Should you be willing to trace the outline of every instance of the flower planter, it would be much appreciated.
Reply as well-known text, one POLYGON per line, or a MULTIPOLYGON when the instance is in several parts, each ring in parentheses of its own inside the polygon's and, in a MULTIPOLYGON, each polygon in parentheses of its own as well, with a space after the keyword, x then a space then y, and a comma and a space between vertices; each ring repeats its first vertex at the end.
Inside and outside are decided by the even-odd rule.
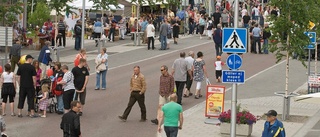
MULTIPOLYGON (((251 136, 252 131, 253 127, 252 123, 251 125, 243 124, 236 124, 236 135, 241 136, 247 136, 247 137, 251 136)), ((231 130, 231 124, 229 123, 221 123, 220 128, 220 133, 223 134, 229 134, 230 136, 231 130)))

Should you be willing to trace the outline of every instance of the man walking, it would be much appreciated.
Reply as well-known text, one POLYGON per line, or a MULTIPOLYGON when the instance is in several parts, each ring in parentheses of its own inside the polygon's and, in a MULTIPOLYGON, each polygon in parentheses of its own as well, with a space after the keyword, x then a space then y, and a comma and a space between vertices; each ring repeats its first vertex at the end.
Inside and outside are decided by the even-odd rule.
POLYGON ((65 34, 67 27, 68 29, 68 25, 66 25, 66 24, 63 20, 63 18, 60 18, 60 20, 58 24, 58 28, 59 42, 59 46, 61 46, 65 47, 66 45, 66 32, 65 34), (61 42, 62 41, 64 42, 61 42))
MULTIPOLYGON (((184 93, 183 97, 184 95, 184 97, 188 97, 193 95, 193 93, 191 93, 190 89, 192 85, 193 81, 192 77, 194 77, 188 73, 187 76, 186 83, 186 87, 184 93)), ((190 55, 184 59, 187 61, 187 62, 189 66, 191 66, 192 69, 193 65, 193 64, 195 60, 194 57, 194 53, 193 51, 189 51, 188 55, 190 55)), ((193 74, 192 70, 191 69, 191 74, 193 74)))
POLYGON ((264 129, 262 133, 262 137, 283 137, 287 136, 285 134, 285 130, 282 122, 277 119, 277 112, 274 110, 269 110, 265 115, 267 116, 267 120, 264 125, 264 129))
POLYGON ((75 67, 72 69, 72 73, 74 76, 74 84, 76 93, 75 98, 75 100, 79 100, 77 99, 79 98, 82 105, 82 109, 79 113, 79 116, 82 116, 83 113, 82 112, 85 104, 86 92, 86 86, 88 82, 89 77, 89 73, 87 67, 85 67, 87 63, 85 59, 81 58, 80 61, 79 65, 75 67))
POLYGON ((40 61, 40 67, 42 71, 41 76, 41 78, 45 78, 46 77, 46 73, 47 67, 52 60, 50 56, 50 51, 49 47, 51 44, 51 42, 50 41, 46 41, 44 46, 42 48, 40 52, 38 58, 39 63, 40 61))
POLYGON ((140 122, 144 122, 147 120, 146 117, 145 97, 146 88, 146 84, 144 75, 140 73, 140 68, 139 66, 135 66, 134 69, 134 73, 131 78, 130 85, 130 92, 131 92, 128 105, 124 112, 122 116, 118 116, 118 118, 124 122, 126 121, 129 114, 132 108, 136 101, 138 101, 139 106, 141 110, 141 118, 140 122))
POLYGON ((75 40, 75 50, 80 50, 81 46, 81 40, 82 26, 80 20, 78 20, 74 28, 75 40))
POLYGON ((258 48, 259 54, 263 54, 261 50, 261 42, 260 40, 262 33, 261 29, 258 27, 258 23, 254 24, 254 27, 252 31, 253 39, 253 53, 256 54, 257 54, 256 44, 258 43, 258 48))
POLYGON ((160 133, 162 129, 161 128, 162 123, 164 123, 164 128, 167 137, 177 137, 178 131, 179 128, 181 131, 183 124, 183 111, 182 106, 176 103, 177 99, 177 98, 176 94, 172 94, 171 96, 170 94, 170 102, 166 104, 162 107, 162 109, 159 120, 158 128, 158 132, 160 133))
POLYGON ((192 79, 191 67, 185 59, 185 52, 181 52, 180 54, 180 58, 176 59, 173 64, 172 69, 172 75, 174 76, 177 92, 177 98, 178 96, 177 103, 181 105, 182 105, 182 96, 183 90, 187 77, 187 71, 191 77, 189 78, 192 79))
POLYGON ((166 50, 167 48, 167 41, 168 27, 167 21, 165 18, 164 21, 161 25, 160 27, 160 31, 159 33, 161 44, 161 48, 158 50, 166 50))
POLYGON ((18 117, 22 118, 22 114, 21 113, 24 106, 25 99, 27 96, 28 108, 30 108, 31 113, 30 117, 36 117, 34 113, 34 100, 36 85, 36 72, 35 67, 30 64, 33 62, 33 58, 31 55, 27 55, 26 58, 26 62, 23 64, 19 66, 17 73, 17 79, 20 86, 19 96, 18 109, 18 117))
POLYGON ((11 65, 11 72, 14 72, 15 70, 15 66, 17 65, 18 67, 18 63, 20 59, 21 53, 21 47, 22 47, 20 42, 21 41, 17 40, 16 39, 15 44, 13 44, 10 50, 10 55, 9 53, 11 65))
POLYGON ((60 129, 64 130, 63 131, 63 136, 66 137, 81 137, 80 122, 80 117, 76 114, 80 112, 81 108, 81 102, 77 101, 72 101, 70 105, 71 106, 71 110, 67 113, 63 115, 62 120, 60 124, 60 129))
POLYGON ((100 22, 100 18, 97 18, 97 20, 94 24, 93 28, 94 32, 94 36, 96 40, 95 39, 96 44, 96 48, 97 47, 99 43, 98 40, 99 39, 100 41, 102 29, 102 23, 100 22))
POLYGON ((173 76, 168 73, 168 67, 166 65, 162 65, 160 69, 162 75, 160 77, 159 96, 159 104, 157 114, 157 118, 153 120, 151 120, 151 122, 158 125, 158 121, 160 112, 163 105, 169 102, 169 96, 174 93, 174 80, 173 76))
POLYGON ((146 34, 148 38, 148 50, 150 50, 150 42, 152 45, 152 50, 154 50, 155 49, 154 44, 155 29, 154 25, 153 25, 151 20, 149 20, 149 23, 146 29, 147 34, 146 34))
POLYGON ((221 24, 218 24, 217 27, 216 31, 215 29, 213 35, 213 39, 215 44, 216 54, 216 56, 221 56, 222 52, 222 33, 221 24))

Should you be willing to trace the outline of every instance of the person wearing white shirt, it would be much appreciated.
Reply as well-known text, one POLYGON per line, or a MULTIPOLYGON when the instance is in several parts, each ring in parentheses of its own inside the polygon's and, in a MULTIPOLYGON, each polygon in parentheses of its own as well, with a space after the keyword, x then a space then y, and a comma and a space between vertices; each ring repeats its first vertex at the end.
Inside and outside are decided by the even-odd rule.
POLYGON ((241 13, 243 19, 243 15, 244 17, 247 12, 248 12, 246 8, 244 7, 243 6, 241 13))
MULTIPOLYGON (((193 81, 193 79, 191 79, 191 75, 188 73, 187 75, 186 86, 183 97, 188 97, 193 95, 193 93, 191 93, 190 89, 192 85, 193 81)), ((189 56, 184 59, 187 61, 188 65, 192 66, 193 68, 193 64, 195 60, 194 57, 195 53, 194 55, 194 51, 189 51, 188 55, 189 56)), ((193 74, 193 72, 190 73, 193 74)))
POLYGON ((258 6, 255 6, 252 10, 253 13, 254 11, 253 20, 258 20, 260 14, 259 11, 258 6))
POLYGON ((155 49, 154 44, 155 29, 155 28, 151 20, 149 20, 146 30, 147 31, 148 43, 148 50, 150 50, 150 44, 152 41, 152 50, 154 50, 155 49))

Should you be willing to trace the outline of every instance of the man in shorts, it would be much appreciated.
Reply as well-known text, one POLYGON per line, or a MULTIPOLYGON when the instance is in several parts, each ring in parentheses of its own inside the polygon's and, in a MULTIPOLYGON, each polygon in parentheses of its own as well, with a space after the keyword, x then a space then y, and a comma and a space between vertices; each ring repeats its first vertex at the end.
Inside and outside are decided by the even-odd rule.
POLYGON ((150 121, 158 126, 158 121, 160 112, 163 105, 169 102, 169 96, 174 93, 174 80, 173 76, 168 73, 168 67, 166 65, 162 65, 160 70, 162 75, 161 74, 160 78, 159 95, 160 93, 159 100, 159 104, 157 114, 157 118, 153 120, 150 121))
POLYGON ((28 107, 29 108, 30 108, 31 115, 29 116, 32 118, 37 117, 34 113, 34 102, 36 83, 36 72, 35 67, 30 64, 32 63, 34 58, 30 55, 27 55, 25 59, 26 61, 25 63, 19 66, 17 73, 17 79, 20 86, 19 96, 18 109, 18 117, 22 117, 21 111, 22 111, 26 97, 27 97, 28 107))
POLYGON ((89 77, 89 73, 87 67, 85 67, 87 63, 85 59, 81 58, 78 66, 74 67, 72 70, 72 72, 74 76, 74 84, 76 93, 75 98, 75 100, 78 100, 78 97, 82 105, 82 109, 79 113, 79 116, 83 116, 82 115, 83 106, 85 105, 86 91, 86 86, 88 82, 89 77))

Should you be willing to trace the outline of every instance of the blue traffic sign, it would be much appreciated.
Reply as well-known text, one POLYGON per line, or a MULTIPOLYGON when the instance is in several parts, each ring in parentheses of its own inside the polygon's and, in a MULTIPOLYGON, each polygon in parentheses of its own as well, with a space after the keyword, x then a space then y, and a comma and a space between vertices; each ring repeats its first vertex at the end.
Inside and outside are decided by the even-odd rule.
POLYGON ((314 44, 316 43, 316 32, 304 32, 304 34, 308 36, 310 40, 311 43, 314 44))
POLYGON ((222 83, 244 83, 245 81, 245 72, 244 70, 236 71, 227 70, 223 70, 222 73, 222 83))
POLYGON ((225 28, 223 29, 222 44, 222 52, 227 53, 246 53, 247 41, 247 29, 243 28, 225 28))
POLYGON ((314 44, 310 44, 305 47, 308 49, 315 49, 315 45, 314 44))
POLYGON ((227 65, 230 69, 235 70, 239 69, 242 65, 242 58, 237 54, 232 54, 227 58, 226 63, 227 65))

